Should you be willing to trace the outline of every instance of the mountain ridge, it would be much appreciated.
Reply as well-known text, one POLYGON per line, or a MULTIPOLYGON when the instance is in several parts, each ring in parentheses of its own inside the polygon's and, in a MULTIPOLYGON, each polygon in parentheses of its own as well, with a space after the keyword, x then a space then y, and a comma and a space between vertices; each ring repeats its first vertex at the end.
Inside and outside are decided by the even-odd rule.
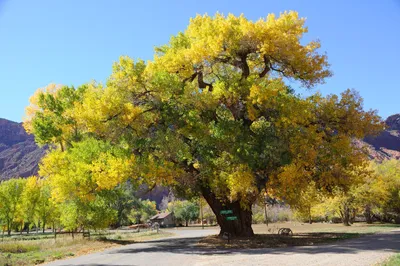
POLYGON ((37 146, 32 135, 28 135, 25 131, 21 123, 14 122, 9 120, 0 118, 0 180, 7 180, 12 178, 27 177, 37 174, 38 169, 38 165, 42 157, 45 155, 46 149, 37 146))
POLYGON ((386 127, 378 136, 373 136, 367 137, 360 143, 367 146, 370 158, 380 162, 386 159, 395 159, 400 160, 400 113, 389 116, 385 121, 386 127))

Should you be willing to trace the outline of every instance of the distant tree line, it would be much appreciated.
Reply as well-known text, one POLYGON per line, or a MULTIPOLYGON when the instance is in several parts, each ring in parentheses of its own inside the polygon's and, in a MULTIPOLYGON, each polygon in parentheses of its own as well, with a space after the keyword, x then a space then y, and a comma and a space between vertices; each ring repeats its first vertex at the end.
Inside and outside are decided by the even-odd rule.
POLYGON ((277 221, 298 220, 311 223, 314 221, 323 222, 336 222, 340 221, 345 225, 350 225, 358 219, 370 223, 375 221, 393 223, 400 223, 400 161, 394 159, 390 160, 386 160, 381 163, 372 161, 366 166, 364 174, 359 177, 359 180, 347 189, 334 188, 330 193, 322 192, 316 187, 314 182, 310 182, 307 188, 292 197, 287 197, 273 205, 269 205, 265 210, 264 199, 259 199, 253 209, 253 221, 256 223, 261 223, 266 221, 267 218, 269 222, 277 221), (269 211, 269 217, 266 215, 269 211))
MULTIPOLYGON (((46 180, 33 176, 25 179, 11 179, 0 183, 0 228, 10 236, 12 230, 22 233, 24 231, 29 234, 32 229, 44 231, 49 228, 74 232, 85 230, 91 230, 147 223, 151 217, 159 212, 156 207, 156 202, 135 197, 136 189, 129 181, 108 190, 103 190, 92 199, 87 201, 72 197, 59 202, 56 197, 52 197, 52 193, 57 193, 46 180)), ((172 212, 178 225, 183 223, 187 226, 190 221, 198 222, 200 218, 200 202, 198 198, 191 201, 176 199, 171 193, 172 197, 166 197, 161 204, 161 211, 172 212)), ((203 200, 203 218, 211 224, 216 221, 215 216, 203 200)))

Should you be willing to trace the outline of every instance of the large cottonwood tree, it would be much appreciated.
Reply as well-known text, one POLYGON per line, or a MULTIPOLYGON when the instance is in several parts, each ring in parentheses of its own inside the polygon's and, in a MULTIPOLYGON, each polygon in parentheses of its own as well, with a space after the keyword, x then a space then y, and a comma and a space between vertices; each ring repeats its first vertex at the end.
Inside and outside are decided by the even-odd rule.
MULTIPOLYGON (((72 147, 85 138, 100 140, 126 151, 122 160, 131 163, 131 176, 138 182, 145 182, 152 185, 161 183, 174 186, 178 192, 187 196, 202 195, 215 213, 222 232, 228 232, 240 236, 252 236, 251 220, 251 205, 271 181, 274 189, 291 193, 291 189, 312 180, 318 188, 328 190, 338 184, 344 186, 352 181, 346 174, 361 164, 363 160, 351 159, 360 153, 351 143, 353 137, 361 138, 380 129, 380 120, 373 111, 365 112, 362 107, 362 100, 355 91, 347 91, 340 97, 333 95, 325 97, 318 94, 305 98, 298 95, 288 85, 288 81, 306 88, 312 88, 331 75, 326 55, 318 53, 319 42, 302 43, 302 35, 308 31, 296 12, 286 12, 277 17, 272 15, 254 22, 242 16, 198 16, 192 19, 187 29, 173 37, 168 44, 157 48, 154 60, 147 63, 123 57, 114 65, 112 74, 105 85, 88 83, 79 92, 72 105, 62 94, 41 92, 37 98, 42 100, 32 103, 26 128, 45 143, 68 143, 72 147), (55 102, 64 103, 57 116, 67 118, 53 121, 54 114, 46 100, 54 98, 55 102), (238 220, 228 222, 219 212, 224 209, 231 209, 238 220), (47 123, 58 130, 45 131, 47 123)), ((118 172, 106 160, 116 161, 117 153, 104 153, 96 166, 84 172, 92 185, 87 192, 110 188, 125 180, 129 171, 118 172)), ((55 156, 52 161, 65 157, 59 151, 49 154, 55 156)), ((62 174, 54 173, 60 180, 62 174)), ((62 167, 66 164, 53 164, 62 167)))

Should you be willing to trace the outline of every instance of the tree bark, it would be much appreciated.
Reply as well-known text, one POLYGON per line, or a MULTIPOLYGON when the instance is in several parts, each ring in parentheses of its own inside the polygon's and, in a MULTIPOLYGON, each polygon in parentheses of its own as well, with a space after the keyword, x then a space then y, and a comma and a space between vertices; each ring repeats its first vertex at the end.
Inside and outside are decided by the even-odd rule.
POLYGON ((200 198, 199 202, 200 206, 200 210, 201 222, 202 229, 204 229, 204 223, 203 212, 202 201, 200 198))
POLYGON ((351 214, 350 223, 353 224, 355 223, 356 215, 357 213, 355 208, 353 208, 351 212, 351 214))
POLYGON ((7 235, 10 236, 11 236, 11 223, 8 219, 7 224, 7 235))
POLYGON ((371 208, 368 204, 365 208, 364 214, 366 221, 368 224, 372 224, 372 217, 371 208))
POLYGON ((350 226, 350 208, 349 210, 348 206, 343 206, 342 215, 341 214, 342 218, 343 225, 348 226, 350 226))
POLYGON ((265 222, 268 228, 268 218, 267 205, 268 204, 264 203, 264 207, 265 217, 265 222))
POLYGON ((231 202, 221 202, 212 192, 207 189, 203 188, 202 193, 207 202, 210 206, 216 216, 218 224, 219 224, 221 229, 220 236, 222 236, 224 232, 230 233, 234 237, 251 237, 255 235, 252 229, 252 218, 251 203, 248 204, 248 206, 242 206, 239 201, 231 202), (220 214, 221 210, 232 210, 234 214, 224 215, 220 214), (226 217, 229 216, 236 216, 238 220, 227 220, 226 217))

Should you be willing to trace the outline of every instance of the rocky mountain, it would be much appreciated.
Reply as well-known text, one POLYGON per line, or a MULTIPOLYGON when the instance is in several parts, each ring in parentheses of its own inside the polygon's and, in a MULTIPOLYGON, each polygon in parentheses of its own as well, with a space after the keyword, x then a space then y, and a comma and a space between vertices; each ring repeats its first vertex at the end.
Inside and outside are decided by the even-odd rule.
POLYGON ((387 159, 400 159, 400 114, 396 114, 388 117, 385 121, 386 125, 386 130, 379 135, 375 137, 369 137, 365 138, 362 144, 367 145, 369 152, 370 158, 375 160, 380 161, 387 159))
POLYGON ((21 124, 4 119, 0 119, 0 180, 5 180, 16 177, 27 177, 36 174, 38 170, 38 163, 45 153, 45 149, 39 147, 35 144, 33 136, 27 134, 21 124))

